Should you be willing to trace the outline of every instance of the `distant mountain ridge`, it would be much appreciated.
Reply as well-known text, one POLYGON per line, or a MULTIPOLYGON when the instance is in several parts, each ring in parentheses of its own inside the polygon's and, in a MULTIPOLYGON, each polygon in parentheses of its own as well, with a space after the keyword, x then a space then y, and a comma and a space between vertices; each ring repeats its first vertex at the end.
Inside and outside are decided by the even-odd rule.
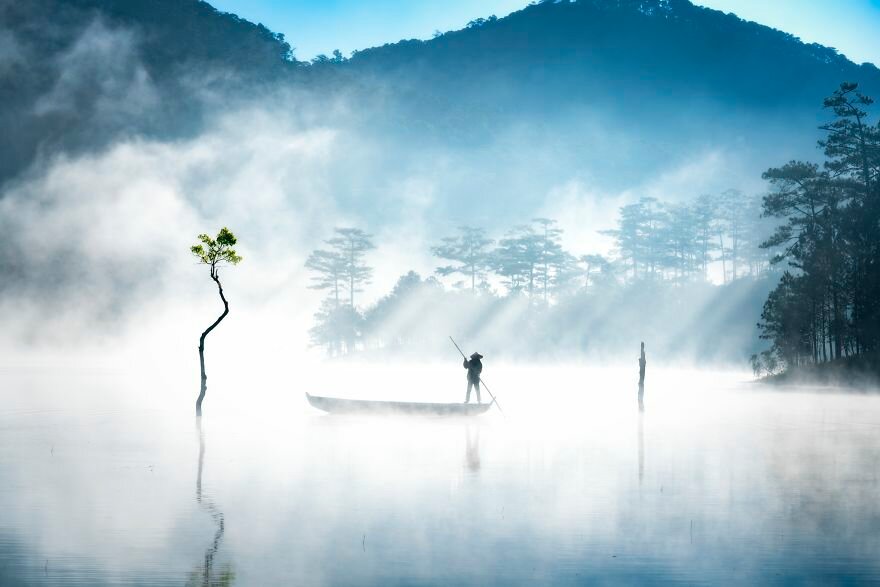
POLYGON ((285 37, 235 16, 222 13, 200 0, 0 0, 0 102, 0 183, 20 173, 38 157, 60 151, 75 153, 101 147, 121 136, 144 134, 167 138, 197 134, 205 117, 239 99, 258 99, 265 89, 289 84, 310 89, 316 95, 348 94, 358 106, 376 113, 375 123, 383 132, 389 129, 415 144, 477 144, 489 141, 510 124, 529 124, 566 143, 569 150, 597 150, 577 136, 579 121, 592 116, 645 144, 631 157, 649 163, 655 155, 666 159, 695 146, 775 143, 774 151, 789 152, 779 144, 803 144, 822 115, 821 100, 843 80, 859 82, 866 94, 880 95, 880 70, 870 64, 856 65, 830 48, 801 42, 791 35, 682 0, 587 0, 535 3, 503 18, 477 19, 464 28, 426 41, 409 40, 356 52, 350 59, 325 61, 309 66, 295 60, 285 37))
POLYGON ((503 18, 477 19, 464 29, 447 33, 429 41, 410 40, 357 52, 346 66, 353 69, 415 82, 411 85, 431 83, 430 91, 436 93, 439 84, 452 83, 465 90, 462 95, 490 97, 504 103, 506 98, 544 103, 580 99, 619 101, 621 90, 639 97, 629 102, 642 102, 647 98, 697 98, 735 104, 739 108, 771 108, 801 106, 816 110, 825 96, 844 80, 859 81, 868 93, 880 91, 880 71, 872 64, 856 65, 834 50, 817 44, 804 44, 792 35, 682 0, 579 0, 575 2, 545 2, 530 5, 503 18), (515 97, 510 92, 511 84, 520 86, 515 97), (491 81, 505 81, 494 87, 491 81))

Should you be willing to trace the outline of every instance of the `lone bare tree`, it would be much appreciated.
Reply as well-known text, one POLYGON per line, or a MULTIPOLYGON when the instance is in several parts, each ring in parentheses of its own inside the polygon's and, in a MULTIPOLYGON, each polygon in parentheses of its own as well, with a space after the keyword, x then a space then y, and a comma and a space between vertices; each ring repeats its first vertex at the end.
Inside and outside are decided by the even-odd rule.
POLYGON ((219 277, 219 267, 223 265, 237 265, 242 259, 232 247, 236 244, 237 240, 233 233, 227 228, 223 227, 214 240, 206 234, 201 234, 197 237, 201 244, 194 245, 189 249, 198 259, 200 264, 209 266, 211 279, 216 283, 220 297, 224 306, 223 313, 201 334, 198 348, 199 352, 201 375, 200 392, 196 404, 196 415, 201 416, 201 406, 206 393, 206 384, 207 378, 205 370, 204 350, 206 337, 226 316, 229 312, 229 304, 225 297, 219 277))

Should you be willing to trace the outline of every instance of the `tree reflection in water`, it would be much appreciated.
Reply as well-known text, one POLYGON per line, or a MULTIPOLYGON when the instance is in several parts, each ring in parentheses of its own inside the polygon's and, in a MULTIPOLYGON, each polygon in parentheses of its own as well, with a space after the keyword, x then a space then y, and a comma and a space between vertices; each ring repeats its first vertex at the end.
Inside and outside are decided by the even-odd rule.
POLYGON ((204 465, 205 443, 205 438, 200 417, 197 417, 197 425, 199 436, 199 448, 198 469, 196 483, 196 500, 203 509, 208 512, 216 524, 217 528, 210 546, 206 549, 203 560, 195 570, 191 572, 186 583, 188 587, 227 587, 233 584, 235 575, 230 565, 225 563, 218 571, 214 567, 214 560, 223 538, 225 530, 225 524, 223 512, 219 510, 211 498, 203 494, 202 478, 204 465))

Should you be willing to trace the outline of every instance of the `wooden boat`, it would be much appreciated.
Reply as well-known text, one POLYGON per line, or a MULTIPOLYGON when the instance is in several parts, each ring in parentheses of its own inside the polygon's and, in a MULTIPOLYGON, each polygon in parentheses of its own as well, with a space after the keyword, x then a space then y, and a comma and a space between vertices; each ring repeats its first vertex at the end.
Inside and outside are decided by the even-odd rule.
POLYGON ((314 396, 306 393, 307 401, 315 408, 331 413, 388 413, 449 416, 472 416, 484 413, 491 407, 491 403, 481 404, 408 402, 359 400, 314 396))

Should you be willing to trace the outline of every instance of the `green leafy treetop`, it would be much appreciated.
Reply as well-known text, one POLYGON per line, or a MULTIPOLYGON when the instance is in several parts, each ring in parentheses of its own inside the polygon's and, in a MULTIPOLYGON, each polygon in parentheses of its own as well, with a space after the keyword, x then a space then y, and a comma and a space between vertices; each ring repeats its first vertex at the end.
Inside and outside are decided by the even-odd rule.
POLYGON ((191 246, 190 250, 199 260, 203 264, 209 265, 211 269, 211 274, 212 278, 216 279, 216 271, 219 266, 223 264, 228 264, 235 265, 242 261, 242 257, 238 255, 232 247, 237 243, 237 239, 231 231, 224 226, 219 232, 215 240, 206 234, 202 234, 198 235, 198 240, 202 243, 191 246))

